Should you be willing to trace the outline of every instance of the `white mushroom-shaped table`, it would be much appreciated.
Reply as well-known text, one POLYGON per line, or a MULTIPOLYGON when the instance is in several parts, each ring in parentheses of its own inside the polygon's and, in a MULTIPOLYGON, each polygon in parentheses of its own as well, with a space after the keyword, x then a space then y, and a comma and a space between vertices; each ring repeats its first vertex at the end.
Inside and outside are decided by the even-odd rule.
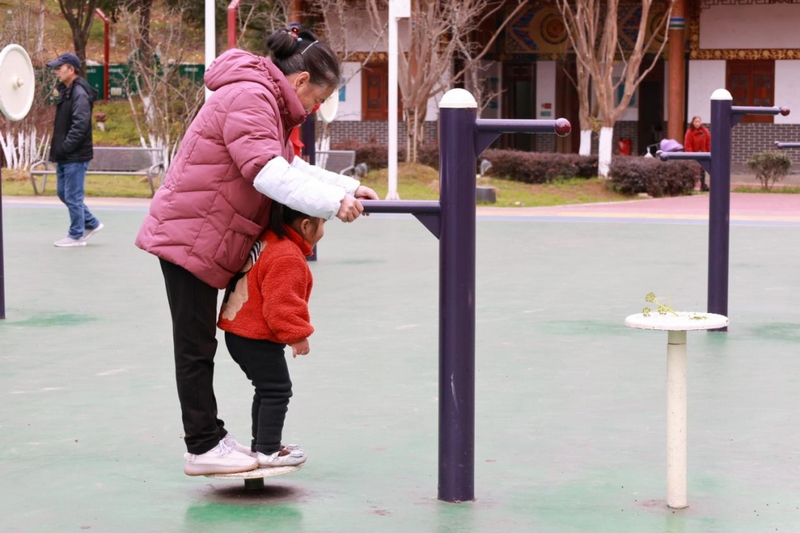
POLYGON ((647 314, 640 313, 628 316, 625 320, 626 325, 633 328, 668 331, 667 358, 667 503, 670 508, 687 508, 687 358, 686 331, 705 330, 725 328, 729 323, 728 317, 716 314, 695 312, 668 312, 664 314, 651 312, 647 314))

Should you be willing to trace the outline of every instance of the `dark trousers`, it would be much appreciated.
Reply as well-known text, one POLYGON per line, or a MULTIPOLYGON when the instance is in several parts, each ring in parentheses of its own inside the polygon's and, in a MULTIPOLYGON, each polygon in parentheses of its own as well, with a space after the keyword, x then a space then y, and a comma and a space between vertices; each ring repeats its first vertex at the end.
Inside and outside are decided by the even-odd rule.
POLYGON ((284 353, 285 345, 265 340, 250 339, 226 332, 225 339, 228 351, 252 383, 255 389, 251 411, 253 441, 251 449, 268 455, 280 450, 283 427, 290 397, 292 396, 292 385, 284 353))
POLYGON ((161 263, 172 319, 176 379, 184 429, 184 439, 189 453, 202 454, 214 448, 227 433, 223 421, 217 418, 217 405, 213 388, 214 360, 217 346, 216 329, 218 289, 206 284, 185 269, 162 259, 161 263))

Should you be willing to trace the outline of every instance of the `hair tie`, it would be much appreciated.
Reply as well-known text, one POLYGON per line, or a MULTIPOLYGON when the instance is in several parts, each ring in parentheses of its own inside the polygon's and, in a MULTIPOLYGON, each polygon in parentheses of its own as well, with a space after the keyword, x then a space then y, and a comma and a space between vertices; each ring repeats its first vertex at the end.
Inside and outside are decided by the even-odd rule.
POLYGON ((318 43, 318 41, 314 41, 305 48, 301 53, 301 55, 305 54, 305 52, 309 50, 312 46, 318 43))
POLYGON ((298 40, 298 30, 296 27, 292 27, 291 29, 291 33, 292 37, 296 40, 298 40))

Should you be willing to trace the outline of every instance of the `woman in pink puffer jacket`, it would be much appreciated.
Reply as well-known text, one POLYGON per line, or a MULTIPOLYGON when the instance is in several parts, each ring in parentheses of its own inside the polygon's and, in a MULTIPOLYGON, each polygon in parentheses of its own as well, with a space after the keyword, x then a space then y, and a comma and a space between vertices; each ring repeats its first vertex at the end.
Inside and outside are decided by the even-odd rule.
POLYGON ((376 193, 353 179, 315 167, 295 157, 289 138, 292 129, 303 122, 312 109, 329 97, 338 86, 341 74, 339 61, 334 52, 311 33, 281 30, 269 37, 270 59, 233 48, 214 60, 205 75, 206 86, 214 92, 194 119, 137 235, 136 245, 160 258, 172 317, 176 376, 187 448, 185 473, 193 475, 247 471, 257 467, 257 460, 225 430, 223 421, 218 419, 213 384, 218 290, 224 288, 244 263, 252 245, 267 225, 272 199, 314 217, 352 222, 364 211, 358 199, 377 199, 376 193))

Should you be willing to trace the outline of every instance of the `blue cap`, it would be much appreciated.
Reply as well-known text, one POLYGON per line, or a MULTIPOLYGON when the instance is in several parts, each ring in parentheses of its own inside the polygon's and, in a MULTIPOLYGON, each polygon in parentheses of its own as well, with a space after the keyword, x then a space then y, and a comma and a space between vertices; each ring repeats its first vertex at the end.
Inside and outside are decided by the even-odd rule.
POLYGON ((47 66, 52 67, 59 67, 64 64, 72 65, 76 70, 76 71, 80 69, 81 63, 79 59, 75 54, 70 53, 66 53, 61 55, 55 60, 47 63, 47 66))

